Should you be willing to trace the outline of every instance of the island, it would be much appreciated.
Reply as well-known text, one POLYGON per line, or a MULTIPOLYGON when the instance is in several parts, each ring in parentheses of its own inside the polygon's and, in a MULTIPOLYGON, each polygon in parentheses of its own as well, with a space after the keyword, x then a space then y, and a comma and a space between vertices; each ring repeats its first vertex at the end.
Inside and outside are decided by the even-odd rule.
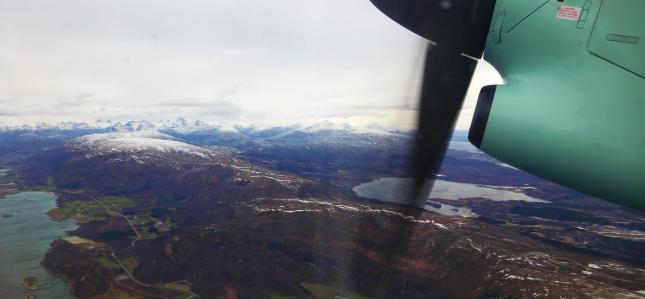
POLYGON ((22 285, 23 283, 24 288, 30 290, 36 290, 38 287, 38 282, 37 278, 33 277, 28 277, 24 279, 22 285))

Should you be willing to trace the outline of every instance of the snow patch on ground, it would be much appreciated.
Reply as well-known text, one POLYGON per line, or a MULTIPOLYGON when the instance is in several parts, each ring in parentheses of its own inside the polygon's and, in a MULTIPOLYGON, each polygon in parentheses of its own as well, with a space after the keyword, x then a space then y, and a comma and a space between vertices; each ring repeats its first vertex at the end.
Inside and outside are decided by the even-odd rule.
POLYGON ((95 150, 103 152, 132 152, 153 151, 166 154, 171 153, 185 154, 205 158, 212 155, 212 151, 204 148, 173 140, 170 136, 154 131, 136 131, 138 132, 117 133, 95 134, 82 137, 78 139, 81 145, 87 146, 95 150))
POLYGON ((444 230, 450 227, 432 220, 416 218, 402 213, 383 209, 373 209, 364 205, 359 207, 333 203, 325 201, 300 199, 296 198, 287 198, 285 199, 272 199, 272 200, 319 206, 325 209, 287 209, 282 206, 278 209, 270 208, 253 207, 259 212, 269 212, 267 211, 287 213, 308 212, 322 212, 323 210, 332 211, 336 209, 349 212, 360 213, 384 214, 396 217, 399 217, 408 221, 423 224, 430 224, 444 230))

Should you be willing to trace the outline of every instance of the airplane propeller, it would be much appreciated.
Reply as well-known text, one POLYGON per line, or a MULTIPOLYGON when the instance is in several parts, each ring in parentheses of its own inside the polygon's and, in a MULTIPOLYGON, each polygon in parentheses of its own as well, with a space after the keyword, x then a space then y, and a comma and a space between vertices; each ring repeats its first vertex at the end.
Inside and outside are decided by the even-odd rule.
MULTIPOLYGON (((413 158, 410 171, 414 181, 407 197, 406 214, 417 217, 422 211, 418 208, 423 206, 431 190, 434 179, 440 167, 450 138, 478 60, 482 57, 496 0, 370 0, 380 11, 407 29, 429 40, 427 48, 419 104, 418 124, 413 151, 413 158)), ((388 259, 394 258, 407 247, 415 222, 404 222, 398 230, 391 238, 386 253, 388 259)))

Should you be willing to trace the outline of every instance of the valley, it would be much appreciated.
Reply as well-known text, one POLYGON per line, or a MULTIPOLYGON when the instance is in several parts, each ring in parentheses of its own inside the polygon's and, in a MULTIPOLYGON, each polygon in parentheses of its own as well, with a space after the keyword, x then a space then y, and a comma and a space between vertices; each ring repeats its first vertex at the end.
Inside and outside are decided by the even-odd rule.
POLYGON ((72 221, 79 225, 52 242, 43 263, 47 270, 62 278, 75 298, 329 298, 338 294, 353 298, 572 298, 640 298, 645 287, 645 257, 642 252, 645 219, 642 215, 575 192, 505 166, 460 143, 447 152, 436 190, 423 208, 405 205, 404 190, 388 183, 406 181, 408 135, 332 129, 276 128, 266 132, 248 129, 189 128, 179 125, 156 129, 144 124, 128 123, 100 132, 66 133, 74 137, 44 144, 40 139, 29 140, 23 150, 5 150, 0 157, 3 169, 21 169, 13 182, 16 190, 45 187, 56 194, 56 206, 47 211, 50 218, 63 224, 72 221))

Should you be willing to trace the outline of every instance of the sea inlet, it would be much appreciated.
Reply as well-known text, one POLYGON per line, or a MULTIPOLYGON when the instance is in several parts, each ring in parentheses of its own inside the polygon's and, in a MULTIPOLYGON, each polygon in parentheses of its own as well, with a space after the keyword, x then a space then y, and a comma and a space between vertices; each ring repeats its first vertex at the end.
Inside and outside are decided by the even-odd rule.
POLYGON ((48 192, 22 192, 0 198, 0 251, 0 289, 2 293, 1 298, 25 298, 29 295, 34 295, 38 298, 70 298, 66 285, 61 279, 50 274, 43 268, 42 263, 45 254, 53 240, 63 236, 65 232, 77 228, 73 220, 68 220, 61 222, 54 222, 45 214, 51 209, 56 207, 55 194, 48 192), (29 277, 34 277, 38 281, 36 290, 26 290, 22 282, 29 277))

